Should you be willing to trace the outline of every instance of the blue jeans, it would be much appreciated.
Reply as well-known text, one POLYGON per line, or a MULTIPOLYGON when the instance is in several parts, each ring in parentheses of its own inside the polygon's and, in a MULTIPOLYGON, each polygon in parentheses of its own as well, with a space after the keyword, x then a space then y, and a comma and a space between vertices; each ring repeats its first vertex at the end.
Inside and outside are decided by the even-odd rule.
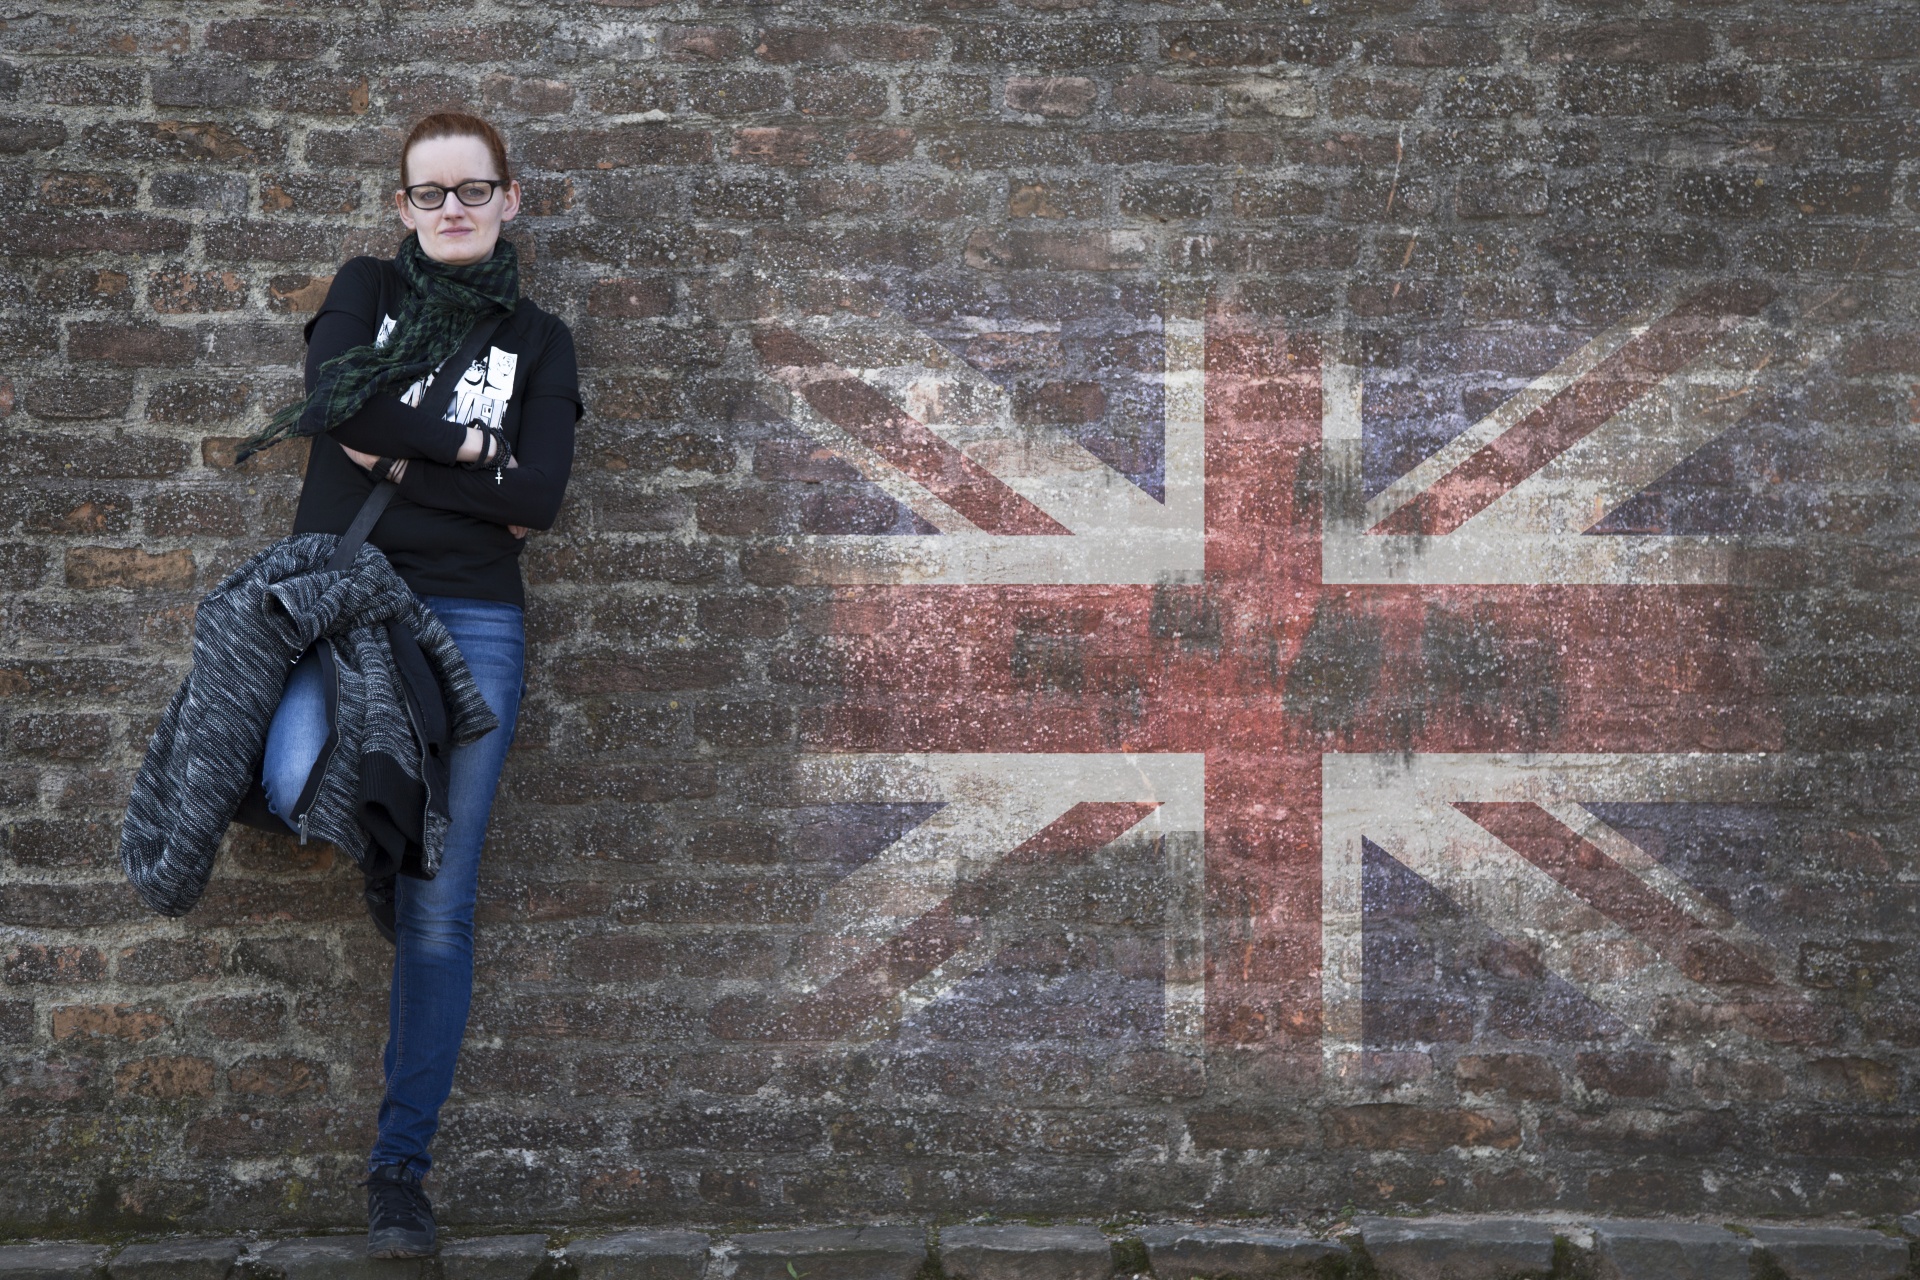
MULTIPOLYGON (((477 599, 422 596, 452 635, 500 727, 479 740, 454 749, 450 759, 449 826, 440 872, 430 881, 403 875, 396 880, 396 952, 389 999, 389 1033, 383 1059, 385 1090, 369 1167, 400 1162, 422 1175, 431 1167, 429 1148, 451 1086, 470 1008, 473 971, 473 924, 480 856, 492 802, 513 733, 525 675, 523 613, 517 605, 477 599)), ((271 808, 282 817, 290 813, 328 735, 319 660, 309 655, 296 664, 268 732, 262 782, 271 808)))

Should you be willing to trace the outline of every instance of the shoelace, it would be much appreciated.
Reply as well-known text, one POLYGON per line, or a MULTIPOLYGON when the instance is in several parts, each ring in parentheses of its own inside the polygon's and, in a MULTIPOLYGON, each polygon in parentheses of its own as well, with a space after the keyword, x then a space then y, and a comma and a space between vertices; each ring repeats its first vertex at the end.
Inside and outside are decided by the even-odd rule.
POLYGON ((380 1229, 390 1225, 409 1227, 419 1224, 431 1214, 428 1201, 419 1183, 413 1180, 370 1177, 359 1185, 369 1187, 371 1194, 370 1229, 380 1229))

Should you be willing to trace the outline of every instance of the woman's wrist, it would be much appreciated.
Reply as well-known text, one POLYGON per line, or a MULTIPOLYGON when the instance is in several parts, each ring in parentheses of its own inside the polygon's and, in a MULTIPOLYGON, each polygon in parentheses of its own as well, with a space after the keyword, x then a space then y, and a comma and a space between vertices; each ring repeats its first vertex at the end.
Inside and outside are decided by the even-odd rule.
POLYGON ((486 446, 486 439, 484 434, 472 425, 464 428, 463 441, 456 455, 456 461, 464 463, 475 462, 481 457, 486 446))

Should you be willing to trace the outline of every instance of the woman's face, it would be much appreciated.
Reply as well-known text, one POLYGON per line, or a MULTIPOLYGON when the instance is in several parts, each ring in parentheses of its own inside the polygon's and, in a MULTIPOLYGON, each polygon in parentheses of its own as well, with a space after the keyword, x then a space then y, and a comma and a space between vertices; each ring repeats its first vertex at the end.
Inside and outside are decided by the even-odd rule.
POLYGON ((477 179, 497 180, 499 176, 487 145, 480 138, 461 136, 421 140, 412 147, 406 158, 406 175, 409 185, 436 184, 449 192, 437 209, 419 209, 412 204, 404 190, 394 196, 402 222, 415 233, 425 254, 435 260, 456 265, 486 261, 493 253, 503 224, 517 216, 521 194, 518 182, 495 188, 485 205, 465 206, 452 192, 460 183, 477 179))

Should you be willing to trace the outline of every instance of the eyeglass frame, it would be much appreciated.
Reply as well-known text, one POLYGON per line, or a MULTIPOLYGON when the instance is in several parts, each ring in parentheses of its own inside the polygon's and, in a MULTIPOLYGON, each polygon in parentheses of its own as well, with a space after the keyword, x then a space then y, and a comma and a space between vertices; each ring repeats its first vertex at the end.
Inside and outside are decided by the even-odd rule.
POLYGON ((445 207, 445 198, 452 194, 462 206, 468 208, 479 208, 488 205, 500 189, 510 184, 505 180, 465 179, 449 187, 434 183, 415 184, 402 189, 406 199, 413 208, 429 211, 435 211, 445 207), (483 183, 488 189, 485 199, 477 202, 468 202, 458 194, 460 187, 483 183), (441 201, 432 205, 423 205, 415 197, 414 193, 424 189, 433 189, 441 192, 441 201))

